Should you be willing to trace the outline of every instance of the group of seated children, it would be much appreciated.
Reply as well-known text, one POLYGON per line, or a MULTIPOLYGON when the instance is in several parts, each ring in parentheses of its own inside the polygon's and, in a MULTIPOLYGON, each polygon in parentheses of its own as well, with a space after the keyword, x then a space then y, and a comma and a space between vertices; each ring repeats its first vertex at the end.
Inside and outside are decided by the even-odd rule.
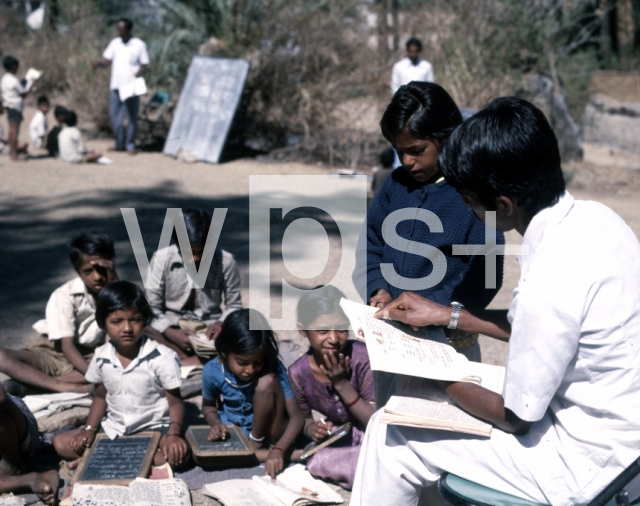
MULTIPOLYGON (((81 234, 71 242, 70 259, 78 275, 54 291, 46 307, 46 318, 33 326, 41 335, 29 348, 18 350, 0 349, 0 371, 13 378, 4 382, 8 391, 23 395, 34 387, 52 391, 94 392, 86 426, 57 434, 52 441, 57 452, 63 458, 76 461, 94 441, 99 429, 111 439, 149 429, 163 432, 154 463, 181 467, 190 460, 190 450, 184 438, 184 407, 181 397, 181 356, 191 359, 179 324, 180 320, 205 322, 207 334, 213 338, 218 355, 206 362, 202 375, 203 417, 211 427, 210 440, 226 438, 228 424, 236 424, 246 434, 258 460, 265 463, 265 472, 274 479, 286 460, 300 459, 302 445, 310 440, 318 442, 326 438, 334 427, 350 421, 353 425, 352 432, 337 443, 314 454, 306 463, 311 474, 351 488, 364 428, 375 410, 373 378, 364 344, 348 341, 348 321, 338 304, 343 294, 331 285, 308 293, 298 302, 298 329, 310 341, 310 350, 293 364, 288 372, 279 358, 279 341, 262 314, 241 307, 238 267, 230 254, 217 248, 204 289, 190 288, 186 282, 175 283, 174 274, 164 277, 160 289, 144 291, 133 283, 118 280, 113 241, 103 233, 93 232, 81 234), (315 422, 310 410, 319 411, 324 418, 315 422), (219 310, 224 296, 225 312, 219 310)), ((8 423, 21 447, 8 448, 0 443, 0 474, 25 473, 37 425, 28 410, 23 410, 20 399, 7 396, 0 397, 0 424, 8 423)), ((201 260, 211 219, 204 211, 185 210, 184 214, 195 263, 201 260)), ((57 475, 31 473, 13 481, 14 489, 29 487, 50 503, 58 488, 57 475)), ((179 247, 173 243, 164 270, 186 272, 179 247)))
MULTIPOLYGON (((77 121, 76 113, 61 106, 57 106, 54 113, 58 124, 47 134, 48 126, 47 114, 51 107, 47 96, 40 96, 37 100, 37 110, 29 125, 29 133, 31 144, 34 148, 45 148, 50 156, 59 157, 64 161, 71 163, 94 162, 100 158, 101 154, 94 151, 89 151, 85 148, 80 130, 76 127, 77 121)), ((19 141, 20 124, 23 120, 24 98, 30 91, 34 91, 34 86, 27 87, 16 75, 20 62, 14 57, 8 56, 3 59, 5 73, 0 81, 0 92, 2 96, 0 103, 0 116, 6 109, 9 128, 8 136, 0 124, 0 154, 9 155, 11 160, 24 160, 27 155, 27 143, 19 141)))

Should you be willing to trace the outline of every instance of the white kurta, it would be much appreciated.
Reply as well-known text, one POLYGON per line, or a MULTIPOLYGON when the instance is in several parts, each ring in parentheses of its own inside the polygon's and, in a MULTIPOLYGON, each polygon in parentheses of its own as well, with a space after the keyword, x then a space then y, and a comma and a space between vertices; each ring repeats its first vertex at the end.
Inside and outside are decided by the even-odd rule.
POLYGON ((434 82, 434 74, 432 65, 428 61, 420 59, 416 65, 407 57, 394 64, 392 69, 391 88, 392 95, 396 92, 399 87, 413 81, 419 81, 434 82))
POLYGON ((522 239, 530 254, 519 258, 522 273, 508 314, 512 326, 503 396, 506 406, 522 419, 534 422, 528 434, 516 436, 494 429, 490 439, 432 430, 385 426, 379 423, 380 413, 371 420, 359 459, 351 505, 416 504, 420 488, 436 481, 443 472, 449 472, 491 488, 534 501, 563 506, 588 502, 640 454, 640 289, 640 244, 630 228, 612 211, 599 203, 576 201, 567 192, 557 204, 536 214, 522 239))

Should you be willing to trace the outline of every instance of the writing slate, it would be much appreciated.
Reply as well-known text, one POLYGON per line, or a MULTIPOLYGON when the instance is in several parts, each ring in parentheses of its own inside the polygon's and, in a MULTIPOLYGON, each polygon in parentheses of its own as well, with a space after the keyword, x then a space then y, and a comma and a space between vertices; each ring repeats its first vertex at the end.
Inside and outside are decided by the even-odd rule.
POLYGON ((195 56, 192 60, 180 96, 164 148, 162 153, 176 157, 181 150, 188 157, 212 163, 218 163, 245 85, 250 66, 248 60, 195 56))
POLYGON ((227 425, 227 439, 216 441, 208 441, 207 439, 211 429, 209 426, 204 425, 202 426, 192 426, 187 429, 186 438, 190 445, 193 453, 199 456, 212 456, 210 457, 223 456, 252 455, 253 453, 249 446, 248 441, 240 429, 234 425, 227 425))
POLYGON ((127 485, 137 477, 147 477, 161 436, 160 432, 143 432, 136 435, 119 437, 112 440, 105 434, 98 434, 92 446, 86 451, 80 464, 74 476, 73 482, 127 485))

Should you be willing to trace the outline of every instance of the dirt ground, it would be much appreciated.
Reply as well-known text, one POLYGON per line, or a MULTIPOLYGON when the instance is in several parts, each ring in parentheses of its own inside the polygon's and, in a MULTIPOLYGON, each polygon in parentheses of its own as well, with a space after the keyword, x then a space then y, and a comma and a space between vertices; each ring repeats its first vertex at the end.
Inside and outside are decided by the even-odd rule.
MULTIPOLYGON (((0 262, 5 266, 1 273, 2 289, 0 293, 0 346, 15 348, 25 346, 36 335, 30 326, 44 315, 44 308, 50 293, 73 275, 67 256, 66 246, 71 237, 84 230, 97 229, 109 233, 116 241, 118 270, 121 278, 140 282, 140 277, 120 211, 124 207, 135 207, 148 253, 156 248, 166 209, 171 207, 212 209, 222 207, 229 209, 218 245, 234 253, 240 266, 245 304, 248 286, 248 221, 249 205, 248 192, 249 176, 259 174, 328 174, 325 168, 294 163, 266 163, 253 160, 239 160, 222 165, 184 164, 157 153, 144 153, 133 157, 123 153, 107 153, 116 162, 110 166, 72 165, 49 158, 34 158, 24 163, 11 163, 6 156, 0 159, 0 262)), ((636 233, 640 235, 640 200, 637 195, 640 184, 640 157, 595 146, 585 146, 585 161, 564 167, 572 177, 569 188, 576 198, 603 202, 622 216, 636 233)), ((491 307, 507 308, 519 276, 519 268, 514 257, 507 257, 503 287, 491 307)), ((496 364, 505 364, 506 344, 482 337, 483 361, 496 364)), ((87 141, 88 148, 105 152, 112 143, 103 140, 87 141)), ((516 233, 508 233, 508 242, 517 243, 521 240, 516 233)), ((297 340, 296 333, 281 335, 285 339, 297 340)), ((198 504, 213 504, 211 500, 199 497, 198 504)), ((23 123, 22 138, 27 135, 27 126, 23 123)), ((300 343, 300 354, 306 348, 300 343)))

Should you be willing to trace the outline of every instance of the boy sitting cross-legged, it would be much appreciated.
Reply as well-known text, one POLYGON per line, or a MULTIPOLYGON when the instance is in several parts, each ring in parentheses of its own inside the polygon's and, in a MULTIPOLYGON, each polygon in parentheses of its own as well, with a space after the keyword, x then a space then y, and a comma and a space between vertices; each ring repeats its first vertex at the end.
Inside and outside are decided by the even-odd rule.
POLYGON ((95 301, 100 291, 106 284, 118 280, 114 262, 115 252, 112 239, 105 234, 92 231, 78 235, 70 244, 69 257, 78 275, 54 291, 46 305, 46 319, 38 321, 33 327, 42 335, 27 348, 19 350, 0 349, 0 371, 10 376, 15 382, 5 381, 5 387, 10 388, 10 393, 23 394, 27 392, 19 383, 57 392, 89 392, 94 387, 87 383, 84 377, 95 348, 105 342, 105 332, 97 326, 95 319, 95 301))

